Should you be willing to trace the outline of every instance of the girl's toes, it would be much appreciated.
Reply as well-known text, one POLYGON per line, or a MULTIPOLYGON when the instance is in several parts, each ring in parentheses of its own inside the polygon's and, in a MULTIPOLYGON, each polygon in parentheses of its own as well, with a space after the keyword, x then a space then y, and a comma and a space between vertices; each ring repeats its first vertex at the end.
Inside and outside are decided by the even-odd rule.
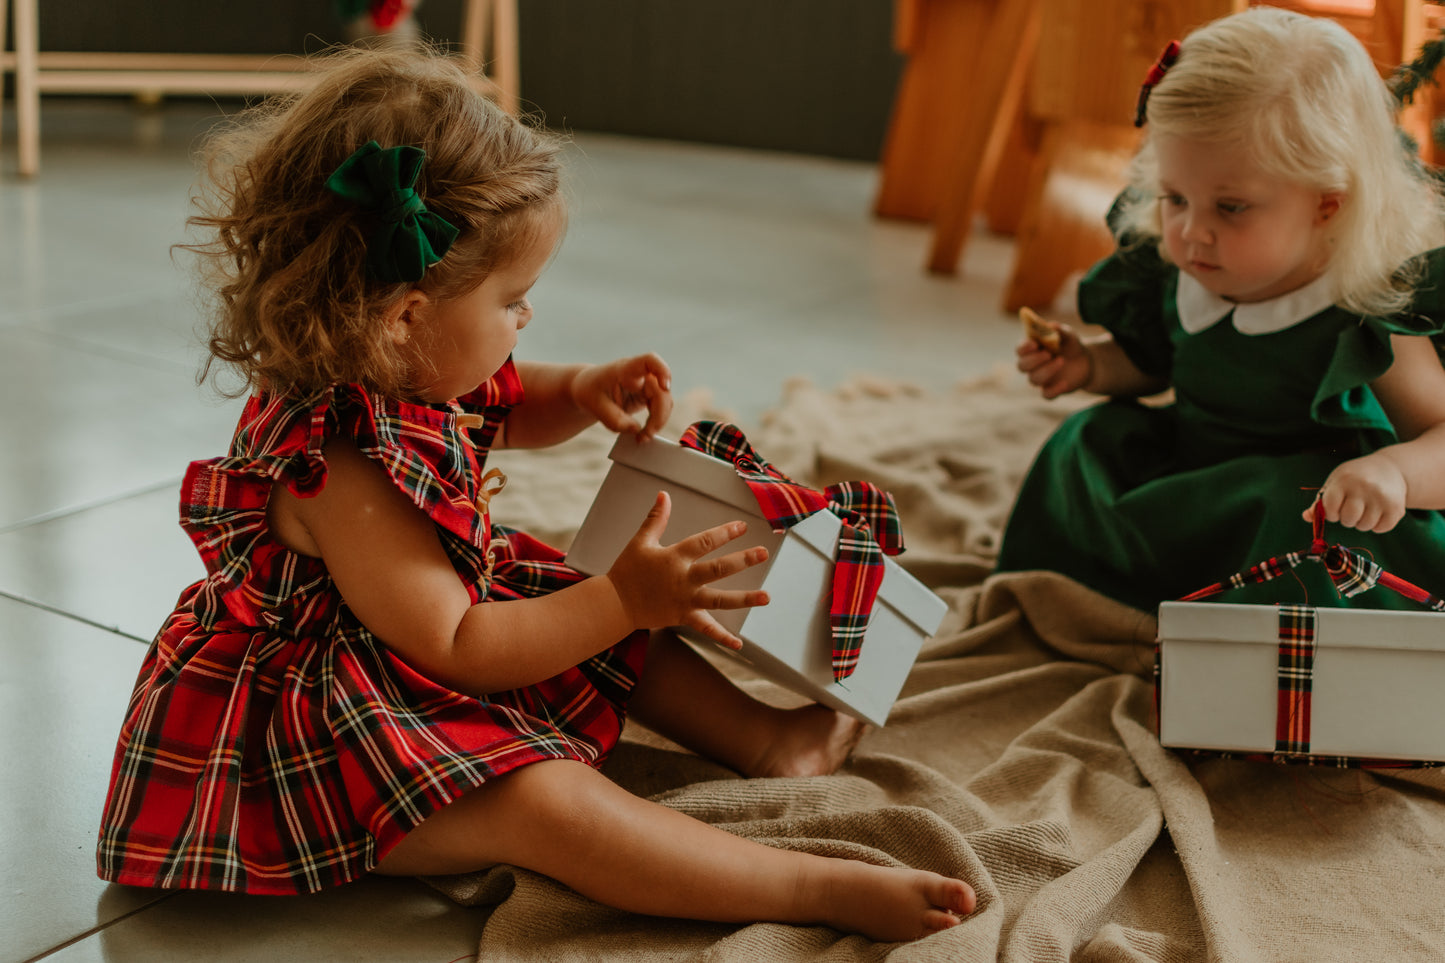
POLYGON ((961 922, 959 916, 954 913, 941 910, 930 910, 925 913, 922 920, 923 930, 928 934, 937 933, 957 925, 961 922))
POLYGON ((935 891, 931 896, 931 901, 936 905, 961 917, 971 914, 976 906, 976 896, 974 890, 966 883, 961 880, 944 877, 936 884, 935 891))

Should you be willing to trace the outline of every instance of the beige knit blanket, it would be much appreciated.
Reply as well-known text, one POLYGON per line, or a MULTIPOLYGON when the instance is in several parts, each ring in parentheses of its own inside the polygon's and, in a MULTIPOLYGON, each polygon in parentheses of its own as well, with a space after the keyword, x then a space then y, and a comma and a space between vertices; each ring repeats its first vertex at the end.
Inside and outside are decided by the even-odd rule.
MULTIPOLYGON (((481 960, 768 961, 843 960, 1140 963, 1147 961, 1436 961, 1445 959, 1445 777, 1438 771, 1383 775, 1182 757, 1160 747, 1151 727, 1152 618, 1046 572, 987 577, 1014 489, 1041 441, 1071 406, 1040 402, 1016 377, 1002 373, 943 394, 859 381, 829 393, 805 384, 788 385, 780 405, 745 430, 759 452, 795 478, 817 484, 866 478, 895 493, 909 550, 898 560, 950 602, 950 615, 924 649, 886 728, 871 731, 839 774, 806 779, 747 780, 632 726, 604 770, 617 782, 643 796, 769 845, 929 869, 967 879, 978 892, 978 910, 958 927, 911 944, 877 944, 824 927, 738 926, 644 917, 598 905, 541 876, 511 868, 429 881, 457 900, 490 913, 478 953, 481 960)), ((505 459, 511 482, 494 507, 498 519, 564 544, 583 516, 606 468, 606 434, 590 433, 559 450, 505 459)), ((718 415, 696 397, 684 399, 670 433, 674 438, 691 417, 718 415)), ((732 669, 743 685, 764 698, 790 701, 791 695, 732 669)))

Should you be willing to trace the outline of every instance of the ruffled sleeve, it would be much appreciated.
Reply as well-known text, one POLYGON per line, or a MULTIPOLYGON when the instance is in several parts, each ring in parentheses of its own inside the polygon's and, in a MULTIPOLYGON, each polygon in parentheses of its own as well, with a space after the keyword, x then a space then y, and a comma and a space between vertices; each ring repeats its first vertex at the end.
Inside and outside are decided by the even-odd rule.
POLYGON ((1396 315, 1386 317, 1368 316, 1357 317, 1341 328, 1328 366, 1312 405, 1312 415, 1319 423, 1336 427, 1358 429, 1375 435, 1374 447, 1398 440, 1397 434, 1369 385, 1386 372, 1394 361, 1390 335, 1424 336, 1431 339, 1438 354, 1445 364, 1445 249, 1437 249, 1420 256, 1421 275, 1410 308, 1396 315))
POLYGON ((1083 322, 1100 325, 1108 330, 1129 359, 1146 375, 1169 378, 1173 366, 1173 348, 1165 315, 1167 301, 1172 298, 1177 272, 1162 259, 1153 245, 1136 243, 1121 237, 1117 251, 1092 268, 1080 282, 1077 297, 1078 309, 1083 322))
POLYGON ((510 359, 496 377, 463 399, 437 406, 399 402, 369 393, 356 384, 333 385, 306 396, 253 397, 247 403, 228 457, 192 463, 182 485, 181 524, 196 546, 208 572, 193 609, 205 623, 226 612, 250 625, 276 625, 287 610, 330 581, 322 561, 290 552, 272 537, 266 515, 271 489, 278 482, 299 497, 311 497, 323 490, 329 471, 323 448, 334 438, 349 438, 363 455, 381 467, 396 486, 440 527, 463 543, 483 551, 490 536, 487 516, 477 508, 481 465, 487 448, 510 407, 521 400, 521 385, 510 359))

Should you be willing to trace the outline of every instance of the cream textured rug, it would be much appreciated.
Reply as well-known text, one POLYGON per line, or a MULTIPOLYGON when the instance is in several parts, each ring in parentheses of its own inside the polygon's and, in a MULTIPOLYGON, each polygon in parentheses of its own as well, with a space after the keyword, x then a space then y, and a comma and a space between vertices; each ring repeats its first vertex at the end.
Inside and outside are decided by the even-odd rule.
MULTIPOLYGON (((631 726, 604 771, 636 793, 769 845, 930 869, 968 879, 979 895, 978 910, 958 927, 913 944, 879 944, 824 928, 763 924, 741 927, 636 916, 592 903, 544 877, 510 868, 429 882, 459 901, 491 912, 479 950, 481 960, 794 961, 846 960, 1131 963, 1150 961, 1419 961, 1445 959, 1445 776, 1436 771, 1389 775, 1183 758, 1161 747, 1152 733, 1152 618, 1046 572, 987 577, 1013 492, 1039 444, 1074 404, 1041 402, 1015 375, 1003 373, 941 393, 857 380, 833 392, 791 383, 777 407, 744 430, 761 454, 797 479, 820 485, 847 479, 868 479, 895 493, 909 548, 898 560, 950 602, 951 614, 923 651, 886 728, 870 731, 842 772, 812 779, 747 780, 631 726)), ((557 451, 496 456, 512 480, 494 506, 497 519, 565 545, 605 473, 609 435, 592 431, 557 451)), ((696 396, 681 399, 670 437, 696 417, 727 417, 696 396)), ((751 692, 783 702, 791 695, 731 670, 751 692)))

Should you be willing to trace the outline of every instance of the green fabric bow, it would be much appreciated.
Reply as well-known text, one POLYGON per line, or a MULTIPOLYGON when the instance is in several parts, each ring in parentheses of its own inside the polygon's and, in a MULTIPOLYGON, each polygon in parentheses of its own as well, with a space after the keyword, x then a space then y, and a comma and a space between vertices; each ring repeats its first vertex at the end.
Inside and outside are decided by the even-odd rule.
POLYGON ((373 279, 387 283, 420 281, 428 266, 441 260, 459 233, 456 227, 427 209, 425 203, 413 188, 426 155, 422 149, 410 145, 384 149, 374 140, 360 147, 338 167, 326 181, 326 188, 341 197, 354 202, 377 217, 378 225, 367 241, 367 273, 373 279))

